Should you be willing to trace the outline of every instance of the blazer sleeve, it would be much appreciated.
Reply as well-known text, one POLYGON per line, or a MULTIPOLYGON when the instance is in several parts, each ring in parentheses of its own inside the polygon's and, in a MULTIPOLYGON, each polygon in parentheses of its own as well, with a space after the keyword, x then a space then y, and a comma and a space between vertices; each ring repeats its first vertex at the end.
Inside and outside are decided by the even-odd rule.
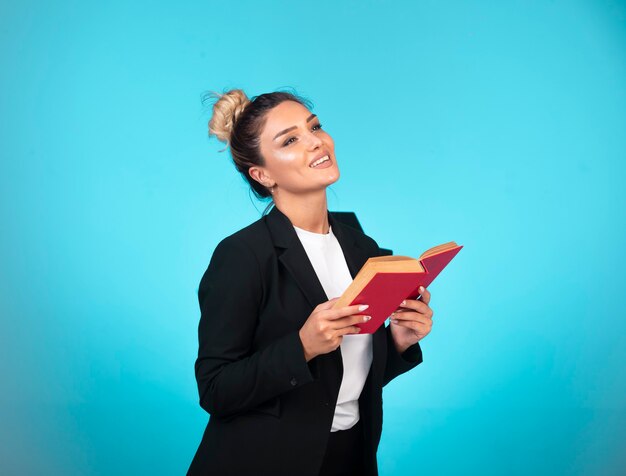
POLYGON ((252 352, 253 337, 263 296, 263 285, 258 261, 252 250, 236 237, 231 235, 218 244, 199 285, 198 296, 201 313, 198 329, 199 346, 195 369, 201 407, 212 415, 226 417, 251 409, 269 399, 315 380, 308 366, 298 331, 289 332, 262 348, 252 352))
MULTIPOLYGON (((383 382, 383 386, 387 385, 391 380, 415 367, 423 362, 422 350, 418 342, 409 347, 402 353, 398 352, 393 341, 390 325, 386 325, 385 330, 387 342, 387 355, 386 364, 383 382)), ((374 256, 383 256, 380 248, 376 241, 372 239, 373 243, 375 247, 374 256)))
POLYGON ((399 353, 395 347, 391 333, 391 329, 388 324, 385 329, 387 341, 387 358, 383 382, 383 386, 387 385, 391 380, 415 367, 419 364, 423 362, 422 350, 418 342, 407 348, 403 353, 399 353))

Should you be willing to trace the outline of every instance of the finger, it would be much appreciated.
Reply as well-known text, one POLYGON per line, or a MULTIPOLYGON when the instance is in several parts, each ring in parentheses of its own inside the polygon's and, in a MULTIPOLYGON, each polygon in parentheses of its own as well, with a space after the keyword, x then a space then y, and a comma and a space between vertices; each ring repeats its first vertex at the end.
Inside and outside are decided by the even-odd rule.
MULTIPOLYGON (((425 317, 429 319, 432 319, 434 315, 432 308, 428 307, 427 306, 424 312, 422 309, 415 311, 417 310, 410 310, 404 309, 406 310, 401 311, 401 313, 408 313, 408 314, 415 313, 418 315, 425 317)), ((394 311, 393 315, 400 314, 400 313, 394 311)))
POLYGON ((356 305, 346 306, 336 309, 330 309, 324 311, 324 316, 326 319, 333 320, 343 317, 356 314, 361 313, 366 310, 369 306, 365 307, 361 304, 354 304, 356 305))
POLYGON ((340 335, 342 336, 348 334, 359 334, 361 333, 361 329, 359 327, 355 326, 348 326, 337 330, 335 335, 340 335))
POLYGON ((339 298, 340 297, 336 297, 324 302, 320 303, 315 309, 320 310, 331 309, 332 307, 339 298))
POLYGON ((429 316, 421 314, 414 312, 405 312, 393 315, 391 321, 395 323, 406 322, 418 322, 424 324, 432 325, 432 320, 429 316))
POLYGON ((422 333, 425 333, 426 331, 423 324, 411 321, 398 321, 396 322, 392 322, 392 325, 403 327, 422 333))
POLYGON ((419 289, 420 295, 421 293, 420 301, 425 302, 423 303, 427 304, 430 302, 431 294, 427 289, 420 285, 419 289))
POLYGON ((428 305, 420 300, 405 299, 402 304, 401 302, 400 308, 401 312, 407 310, 419 312, 423 314, 429 314, 429 309, 428 305))
POLYGON ((372 316, 361 314, 355 314, 357 315, 352 315, 336 319, 332 321, 332 325, 334 329, 338 329, 343 328, 347 326, 354 326, 355 324, 359 324, 364 323, 370 320, 372 316))
POLYGON ((391 322, 394 325, 405 327, 422 333, 428 333, 432 328, 432 321, 425 322, 418 320, 396 320, 391 322))

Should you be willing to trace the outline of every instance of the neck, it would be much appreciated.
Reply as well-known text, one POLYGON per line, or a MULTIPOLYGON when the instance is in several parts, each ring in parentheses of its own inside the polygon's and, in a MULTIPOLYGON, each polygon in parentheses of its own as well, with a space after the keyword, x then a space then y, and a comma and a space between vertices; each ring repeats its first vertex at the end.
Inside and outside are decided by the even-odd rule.
POLYGON ((329 230, 326 189, 324 189, 306 194, 288 195, 283 190, 280 197, 275 193, 274 200, 275 206, 284 214, 288 217, 293 225, 297 227, 314 233, 327 234, 329 230))

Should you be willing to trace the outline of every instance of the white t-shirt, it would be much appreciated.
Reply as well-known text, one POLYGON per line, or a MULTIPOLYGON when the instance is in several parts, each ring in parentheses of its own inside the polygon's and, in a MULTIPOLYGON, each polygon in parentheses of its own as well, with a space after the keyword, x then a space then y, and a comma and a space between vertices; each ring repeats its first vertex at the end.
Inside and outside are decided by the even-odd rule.
MULTIPOLYGON (((331 429, 331 432, 348 429, 357 423, 360 417, 358 400, 371 366, 373 356, 372 345, 372 334, 356 335, 345 334, 340 345, 343 364, 343 376, 331 429)), ((335 297, 340 297, 353 280, 340 245, 331 228, 328 234, 321 234, 308 231, 294 226, 296 232, 312 264, 318 278, 329 300, 335 297)))

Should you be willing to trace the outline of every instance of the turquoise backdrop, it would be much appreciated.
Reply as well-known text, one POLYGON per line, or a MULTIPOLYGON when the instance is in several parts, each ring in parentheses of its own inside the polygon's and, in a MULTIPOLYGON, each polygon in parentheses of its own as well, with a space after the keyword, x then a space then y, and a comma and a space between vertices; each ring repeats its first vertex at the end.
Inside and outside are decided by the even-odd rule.
POLYGON ((185 474, 209 416, 199 407, 193 367, 197 346, 197 286, 218 241, 259 218, 265 204, 254 200, 220 143, 207 137, 208 112, 199 102, 203 91, 242 87, 250 96, 288 87, 311 99, 323 125, 335 140, 341 179, 328 190, 329 210, 355 211, 367 233, 396 254, 416 255, 434 245, 453 240, 465 246, 431 288, 434 329, 422 342, 425 362, 384 388, 385 422, 379 451, 380 475, 620 475, 626 472, 626 307, 624 303, 626 251, 626 7, 623 1, 330 1, 48 2, 23 0, 0 5, 0 314, 1 318, 0 473, 8 475, 79 475, 185 474))

